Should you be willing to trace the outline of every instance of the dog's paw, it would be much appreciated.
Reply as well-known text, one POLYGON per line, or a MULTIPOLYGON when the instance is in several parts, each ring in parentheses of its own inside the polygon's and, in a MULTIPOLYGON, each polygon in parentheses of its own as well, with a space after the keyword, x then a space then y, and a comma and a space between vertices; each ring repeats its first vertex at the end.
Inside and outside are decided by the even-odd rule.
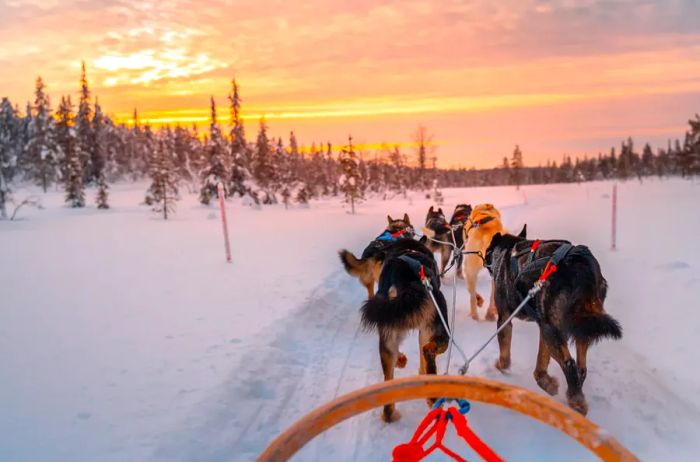
POLYGON ((559 383, 557 379, 553 377, 546 373, 535 373, 535 378, 536 382, 540 388, 552 396, 557 395, 559 390, 559 383))
POLYGON ((486 314, 485 319, 488 321, 496 321, 498 317, 497 311, 496 310, 488 309, 486 314))
POLYGON ((393 423, 397 421, 401 418, 401 415, 399 411, 395 410, 391 411, 393 412, 386 412, 386 411, 381 413, 381 420, 386 423, 393 423))
POLYGON ((500 358, 496 361, 495 366, 499 371, 503 372, 507 371, 510 367, 511 363, 510 359, 509 359, 500 358))
POLYGON ((399 368, 404 368, 407 364, 407 358, 405 354, 401 352, 400 352, 397 359, 396 363, 396 367, 399 368))
POLYGON ((484 302, 484 301, 483 297, 479 294, 477 292, 476 296, 477 306, 481 308, 483 306, 484 302))
POLYGON ((568 397, 568 403, 570 407, 586 417, 588 410, 588 406, 584 396, 581 392, 580 394, 568 397))
POLYGON ((472 315, 470 315, 473 320, 477 321, 481 320, 480 319, 478 315, 478 313, 474 312, 472 313, 470 314, 472 315))

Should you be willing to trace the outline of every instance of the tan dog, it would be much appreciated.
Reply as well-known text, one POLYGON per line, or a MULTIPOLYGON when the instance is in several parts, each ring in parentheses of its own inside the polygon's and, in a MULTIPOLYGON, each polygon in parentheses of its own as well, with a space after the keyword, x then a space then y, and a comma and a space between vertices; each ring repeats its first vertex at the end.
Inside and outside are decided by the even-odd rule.
MULTIPOLYGON (((470 297, 470 311, 472 319, 479 320, 477 308, 482 306, 484 301, 480 294, 476 292, 477 276, 484 267, 484 257, 494 235, 498 233, 503 234, 507 232, 502 224, 500 213, 492 204, 479 204, 474 207, 464 228, 465 252, 480 252, 480 254, 473 253, 465 254, 463 262, 463 272, 470 297)), ((497 311, 494 299, 495 290, 492 283, 490 301, 485 320, 493 321, 497 320, 497 311)))

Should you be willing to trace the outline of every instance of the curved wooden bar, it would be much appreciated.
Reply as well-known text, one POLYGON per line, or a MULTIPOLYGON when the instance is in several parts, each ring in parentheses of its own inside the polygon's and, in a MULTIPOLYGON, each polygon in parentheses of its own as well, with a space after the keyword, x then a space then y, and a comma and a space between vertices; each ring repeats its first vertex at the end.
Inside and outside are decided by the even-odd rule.
POLYGON ((389 403, 440 396, 465 399, 505 407, 538 420, 558 429, 581 443, 606 462, 619 462, 638 461, 636 457, 616 440, 588 419, 562 404, 538 393, 478 377, 422 375, 375 384, 342 396, 312 411, 277 437, 259 457, 257 462, 279 462, 286 461, 310 440, 327 429, 353 416, 389 403))

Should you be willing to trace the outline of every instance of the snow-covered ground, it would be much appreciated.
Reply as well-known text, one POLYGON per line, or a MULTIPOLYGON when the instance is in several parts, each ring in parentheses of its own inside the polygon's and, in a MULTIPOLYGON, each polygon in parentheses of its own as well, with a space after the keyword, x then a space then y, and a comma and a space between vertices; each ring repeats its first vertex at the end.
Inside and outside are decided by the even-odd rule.
MULTIPOLYGON (((419 229, 430 202, 414 193, 412 199, 372 200, 360 206, 358 215, 350 216, 337 200, 318 201, 310 208, 250 210, 233 201, 228 204, 232 228, 233 264, 224 263, 221 230, 216 209, 197 205, 195 196, 186 196, 167 223, 140 205, 145 184, 113 186, 110 211, 64 209, 60 191, 44 195, 45 210, 21 210, 22 220, 0 224, 0 461, 40 461, 253 460, 273 437, 311 409, 339 395, 381 380, 376 335, 358 330, 358 308, 366 291, 342 270, 335 251, 344 246, 358 253, 383 227, 387 216, 408 213, 419 229)), ((444 190, 447 211, 459 202, 493 202, 501 209, 506 225, 516 231, 527 222, 530 237, 564 238, 591 246, 610 285, 606 309, 624 325, 623 341, 602 343, 591 349, 585 390, 590 406, 589 416, 644 460, 696 460, 700 449, 700 373, 695 363, 700 346, 700 246, 696 241, 700 224, 698 204, 700 184, 677 180, 620 183, 618 252, 610 252, 610 183, 464 189, 444 190)), ((386 461, 394 445, 407 440, 426 411, 424 402, 399 403, 403 419, 392 426, 380 422, 377 411, 354 418, 320 436, 298 454, 296 461, 386 461)), ((469 421, 479 434, 508 460, 594 460, 586 451, 555 430, 507 410, 475 404, 469 421)), ((536 326, 515 321, 512 371, 504 376, 493 367, 498 345, 492 343, 471 367, 470 373, 539 391, 532 378, 537 346, 536 326)), ((470 352, 495 329, 494 324, 469 319, 463 282, 458 280, 457 339, 470 352)), ((417 339, 415 334, 404 341, 409 363, 399 377, 417 373, 417 339)), ((484 271, 479 284, 482 294, 488 295, 489 279, 484 271)), ((564 383, 560 369, 552 362, 549 370, 564 383)), ((451 299, 452 283, 449 277, 442 288, 451 299)))

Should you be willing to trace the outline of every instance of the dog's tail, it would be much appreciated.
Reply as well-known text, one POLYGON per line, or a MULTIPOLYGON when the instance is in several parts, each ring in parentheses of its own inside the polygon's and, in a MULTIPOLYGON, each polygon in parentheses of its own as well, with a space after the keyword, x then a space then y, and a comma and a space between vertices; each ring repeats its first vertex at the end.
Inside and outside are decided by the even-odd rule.
POLYGON ((587 313, 577 319, 571 326, 571 333, 576 340, 583 341, 590 343, 594 343, 604 338, 610 338, 616 340, 622 338, 622 328, 619 322, 605 312, 587 313))
POLYGON ((361 309, 362 326, 367 330, 388 328, 407 329, 418 328, 424 321, 426 316, 432 315, 433 308, 428 302, 428 296, 424 287, 407 263, 398 259, 391 259, 385 263, 379 283, 379 289, 376 295, 365 302, 361 309))
POLYGON ((605 312, 603 304, 607 293, 607 282, 603 276, 598 262, 588 248, 584 246, 575 246, 565 260, 579 269, 572 272, 576 277, 579 294, 583 296, 581 307, 570 324, 570 330, 573 337, 578 340, 594 343, 604 338, 608 338, 616 340, 622 338, 622 327, 618 321, 605 312))
POLYGON ((346 271, 351 275, 358 277, 360 277, 367 273, 368 269, 369 261, 366 259, 359 259, 351 252, 343 248, 339 253, 340 259, 346 271))

